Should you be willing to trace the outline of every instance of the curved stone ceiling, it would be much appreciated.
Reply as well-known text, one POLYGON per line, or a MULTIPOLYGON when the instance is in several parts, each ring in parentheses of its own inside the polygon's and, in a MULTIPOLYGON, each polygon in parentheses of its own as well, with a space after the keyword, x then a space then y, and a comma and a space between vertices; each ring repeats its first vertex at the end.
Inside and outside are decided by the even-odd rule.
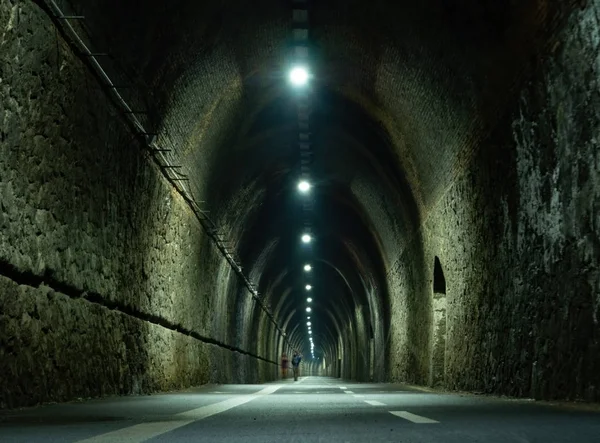
POLYGON ((85 23, 97 44, 105 46, 136 82, 148 108, 147 123, 157 130, 160 143, 171 150, 171 159, 190 179, 190 189, 236 248, 246 271, 276 314, 277 322, 291 331, 290 340, 306 350, 304 282, 313 281, 315 336, 324 341, 322 348, 334 349, 336 337, 344 336, 343 325, 359 317, 365 320, 355 326, 372 328, 370 335, 386 335, 387 292, 385 277, 404 247, 407 234, 416 231, 428 210, 448 184, 449 176, 466 161, 474 144, 492 129, 505 104, 505 93, 521 74, 523 62, 536 44, 546 14, 543 1, 508 7, 508 2, 465 0, 454 2, 438 0, 385 2, 325 1, 309 3, 309 47, 314 78, 310 85, 311 103, 310 130, 314 156, 311 166, 313 210, 308 215, 302 211, 302 198, 296 191, 300 159, 297 144, 296 92, 288 85, 286 75, 292 61, 291 3, 264 0, 208 2, 193 1, 73 0, 74 7, 89 18, 85 23), (316 243, 304 248, 298 241, 305 218, 309 216, 316 243), (306 260, 315 265, 309 279, 301 269, 306 260))

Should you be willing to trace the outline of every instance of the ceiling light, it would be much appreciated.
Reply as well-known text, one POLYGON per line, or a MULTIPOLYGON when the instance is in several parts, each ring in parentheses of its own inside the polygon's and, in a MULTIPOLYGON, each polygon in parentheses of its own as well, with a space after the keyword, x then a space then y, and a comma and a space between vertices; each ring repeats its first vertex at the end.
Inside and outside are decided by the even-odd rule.
POLYGON ((308 297, 310 298, 307 298, 307 302, 309 303, 312 302, 312 298, 308 297))
POLYGON ((301 238, 302 242, 308 244, 306 243, 310 243, 312 239, 310 235, 306 234, 303 234, 301 238))
POLYGON ((308 272, 312 270, 312 268, 310 264, 306 264, 304 267, 304 271, 308 272))
POLYGON ((290 72, 289 78, 292 84, 296 86, 305 86, 308 81, 308 76, 309 78, 308 71, 303 67, 294 67, 290 72))
POLYGON ((309 284, 305 286, 305 289, 308 291, 310 291, 312 288, 313 287, 309 284))
POLYGON ((299 182, 298 186, 298 190, 303 193, 307 193, 310 189, 311 186, 310 185, 308 181, 304 180, 303 180, 299 182))
POLYGON ((309 307, 307 307, 306 310, 306 312, 310 312, 313 310, 309 307))

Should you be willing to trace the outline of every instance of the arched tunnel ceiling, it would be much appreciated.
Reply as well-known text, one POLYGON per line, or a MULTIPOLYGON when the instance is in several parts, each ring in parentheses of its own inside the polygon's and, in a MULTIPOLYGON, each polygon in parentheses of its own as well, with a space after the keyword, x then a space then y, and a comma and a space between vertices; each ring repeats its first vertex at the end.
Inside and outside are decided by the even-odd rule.
POLYGON ((523 62, 534 48, 546 14, 543 1, 516 2, 492 0, 330 1, 309 2, 309 49, 312 80, 309 89, 311 104, 310 128, 313 156, 311 167, 314 207, 309 213, 302 210, 302 197, 294 190, 299 174, 297 95, 285 78, 292 61, 292 10, 296 2, 262 0, 194 1, 72 0, 74 8, 86 15, 90 33, 147 88, 148 119, 159 134, 159 142, 173 149, 171 159, 189 177, 192 193, 203 202, 235 246, 243 262, 277 314, 279 323, 300 324, 305 319, 303 283, 314 280, 315 318, 325 325, 314 334, 332 339, 338 323, 358 306, 372 304, 366 285, 379 286, 406 241, 475 144, 494 125, 508 97, 506 93, 521 75, 523 62), (308 217, 317 241, 305 248, 297 240, 308 217), (315 267, 313 276, 302 275, 301 266, 309 260, 315 267))

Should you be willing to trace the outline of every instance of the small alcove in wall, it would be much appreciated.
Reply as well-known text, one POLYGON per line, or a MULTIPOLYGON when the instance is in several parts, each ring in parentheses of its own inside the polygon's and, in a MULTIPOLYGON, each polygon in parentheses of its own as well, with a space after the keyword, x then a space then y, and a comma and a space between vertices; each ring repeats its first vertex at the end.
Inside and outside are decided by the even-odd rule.
POLYGON ((434 259, 433 280, 433 295, 432 306, 433 310, 432 333, 432 348, 430 366, 430 378, 429 382, 431 386, 443 386, 446 375, 446 338, 447 334, 446 311, 446 281, 443 269, 439 259, 436 255, 434 259))
POLYGON ((436 256, 434 260, 434 265, 433 288, 433 292, 436 294, 446 294, 446 282, 444 274, 439 258, 436 256))

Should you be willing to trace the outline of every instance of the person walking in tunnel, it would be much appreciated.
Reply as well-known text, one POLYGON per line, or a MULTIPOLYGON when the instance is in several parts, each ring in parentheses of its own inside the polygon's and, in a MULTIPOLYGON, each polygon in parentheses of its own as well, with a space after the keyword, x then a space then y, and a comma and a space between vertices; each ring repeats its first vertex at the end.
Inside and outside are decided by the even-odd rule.
POLYGON ((287 373, 289 362, 287 354, 283 353, 281 359, 281 369, 282 377, 283 379, 287 378, 287 373))
POLYGON ((296 352, 295 350, 292 360, 293 376, 294 374, 294 381, 298 381, 299 371, 299 365, 302 359, 302 357, 297 350, 296 352))

